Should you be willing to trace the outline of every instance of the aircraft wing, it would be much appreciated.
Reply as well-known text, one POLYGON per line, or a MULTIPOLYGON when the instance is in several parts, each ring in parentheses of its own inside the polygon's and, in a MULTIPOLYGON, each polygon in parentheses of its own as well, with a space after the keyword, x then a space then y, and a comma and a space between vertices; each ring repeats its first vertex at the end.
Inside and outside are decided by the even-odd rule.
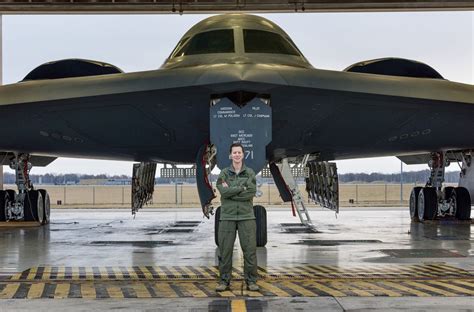
POLYGON ((24 82, 0 87, 0 149, 10 151, 26 151, 43 155, 150 161, 162 160, 192 163, 199 147, 209 139, 209 101, 214 97, 242 91, 270 96, 273 115, 272 126, 273 140, 267 147, 267 159, 276 159, 317 152, 323 160, 422 153, 435 150, 473 148, 474 144, 470 131, 474 128, 474 86, 437 79, 399 77, 331 71, 280 65, 248 64, 216 64, 133 73, 24 82))

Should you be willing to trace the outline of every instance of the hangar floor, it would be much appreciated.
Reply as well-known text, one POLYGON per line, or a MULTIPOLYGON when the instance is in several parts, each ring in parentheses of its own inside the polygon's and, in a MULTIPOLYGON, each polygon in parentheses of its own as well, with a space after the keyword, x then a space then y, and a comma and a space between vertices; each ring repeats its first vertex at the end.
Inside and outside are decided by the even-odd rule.
MULTIPOLYGON (((0 297, 9 309, 27 309, 31 301, 14 299, 69 298, 70 305, 90 311, 89 303, 100 298, 104 308, 113 308, 114 300, 126 298, 129 305, 137 298, 161 298, 163 304, 172 297, 183 305, 163 308, 199 311, 241 310, 268 311, 300 309, 313 310, 314 304, 336 311, 348 308, 381 308, 394 307, 410 309, 417 307, 461 309, 474 306, 474 222, 436 221, 424 223, 411 223, 406 208, 361 208, 344 211, 336 217, 332 212, 313 209, 311 215, 317 227, 318 232, 309 232, 298 225, 290 210, 275 208, 268 210, 268 245, 257 249, 261 292, 246 291, 242 279, 243 257, 237 242, 234 255, 234 280, 231 290, 217 294, 214 290, 217 273, 216 250, 213 231, 214 221, 203 219, 200 209, 143 209, 134 220, 129 211, 121 209, 56 209, 52 211, 52 222, 48 226, 19 228, 8 226, 0 228, 0 297), (397 301, 398 297, 411 297, 404 301, 397 301), (370 301, 378 298, 390 301, 370 301)), ((59 311, 64 303, 56 303, 59 311)))

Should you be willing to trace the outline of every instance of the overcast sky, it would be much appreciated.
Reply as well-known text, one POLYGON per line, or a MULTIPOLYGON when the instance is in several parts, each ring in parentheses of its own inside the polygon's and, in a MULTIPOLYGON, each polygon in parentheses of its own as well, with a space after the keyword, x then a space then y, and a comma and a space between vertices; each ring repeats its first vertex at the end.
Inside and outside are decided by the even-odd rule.
MULTIPOLYGON (((263 15, 280 25, 290 36, 314 67, 325 69, 341 70, 358 61, 391 56, 413 59, 429 64, 441 73, 447 79, 470 84, 474 84, 474 37, 473 12, 417 12, 413 13, 315 13, 269 14, 263 15)), ((84 16, 72 15, 62 16, 40 15, 26 16, 7 15, 3 17, 3 80, 5 84, 19 81, 30 71, 39 65, 49 61, 68 58, 84 58, 108 62, 117 66, 126 72, 155 69, 161 66, 184 32, 208 15, 188 15, 96 15, 84 16)), ((35 168, 32 173, 57 172, 124 174, 131 175, 131 163, 126 162, 59 159, 46 168, 35 168)), ((360 160, 340 161, 337 168, 340 173, 353 172, 397 172, 401 169, 398 159, 392 157, 360 160)), ((417 170, 427 168, 426 166, 404 166, 404 170, 417 170)))

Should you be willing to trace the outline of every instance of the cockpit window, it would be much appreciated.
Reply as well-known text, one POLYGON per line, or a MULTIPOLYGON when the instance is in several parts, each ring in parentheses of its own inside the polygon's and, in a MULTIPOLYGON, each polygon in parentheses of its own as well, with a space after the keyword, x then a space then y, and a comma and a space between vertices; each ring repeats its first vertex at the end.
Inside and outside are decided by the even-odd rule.
POLYGON ((175 53, 182 48, 185 43, 186 43, 189 38, 190 37, 186 37, 182 39, 178 42, 177 46, 173 49, 173 50, 170 56, 171 57, 172 57, 177 54, 175 53))
POLYGON ((223 30, 217 30, 205 32, 197 34, 190 39, 186 41, 182 47, 177 49, 177 52, 173 54, 173 57, 178 57, 188 55, 204 54, 217 53, 235 53, 234 42, 233 29, 225 29, 223 30))
POLYGON ((266 31, 245 29, 243 30, 245 53, 270 53, 275 54, 300 55, 297 49, 287 40, 280 35, 276 33, 266 31))

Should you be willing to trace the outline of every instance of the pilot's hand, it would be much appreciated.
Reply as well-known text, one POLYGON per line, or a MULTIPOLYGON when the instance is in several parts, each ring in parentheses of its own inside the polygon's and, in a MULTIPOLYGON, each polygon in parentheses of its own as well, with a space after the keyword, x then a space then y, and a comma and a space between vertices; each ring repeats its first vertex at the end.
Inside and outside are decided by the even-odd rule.
POLYGON ((224 181, 222 184, 223 187, 228 187, 228 184, 224 181))

